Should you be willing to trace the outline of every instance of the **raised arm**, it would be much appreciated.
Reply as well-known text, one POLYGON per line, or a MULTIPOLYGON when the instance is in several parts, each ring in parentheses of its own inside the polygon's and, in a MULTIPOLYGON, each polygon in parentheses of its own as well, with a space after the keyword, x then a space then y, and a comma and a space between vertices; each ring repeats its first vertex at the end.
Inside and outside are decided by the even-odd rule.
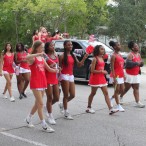
POLYGON ((44 53, 43 52, 41 53, 34 54, 30 54, 26 57, 26 61, 27 60, 29 64, 33 64, 34 60, 34 57, 43 56, 44 53))
POLYGON ((75 55, 75 60, 77 64, 78 67, 80 67, 84 65, 84 63, 88 56, 88 54, 85 54, 82 60, 80 61, 78 60, 76 56, 75 55))

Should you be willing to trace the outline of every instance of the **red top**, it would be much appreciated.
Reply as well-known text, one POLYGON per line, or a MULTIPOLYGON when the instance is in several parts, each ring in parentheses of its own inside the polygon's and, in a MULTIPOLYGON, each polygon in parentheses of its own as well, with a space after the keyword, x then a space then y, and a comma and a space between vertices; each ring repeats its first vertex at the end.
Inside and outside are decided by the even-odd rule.
POLYGON ((52 37, 47 37, 46 40, 46 42, 53 42, 51 41, 55 39, 52 37))
POLYGON ((63 61, 62 63, 62 69, 61 73, 64 74, 73 75, 73 74, 74 60, 72 56, 70 54, 68 57, 68 64, 69 65, 65 66, 63 61))
MULTIPOLYGON (((27 53, 28 52, 23 51, 25 52, 18 52, 17 55, 17 59, 18 61, 22 61, 26 59, 27 53)), ((21 62, 20 64, 20 68, 21 67, 25 69, 30 69, 29 66, 28 62, 21 62)))
POLYGON ((30 66, 31 71, 30 84, 30 89, 45 88, 47 88, 47 83, 45 73, 44 61, 42 57, 42 61, 40 61, 35 57, 34 63, 31 65, 30 66))
MULTIPOLYGON (((107 82, 104 74, 102 73, 91 73, 89 81, 89 85, 96 85, 107 84, 107 82)), ((105 63, 103 62, 105 61, 100 61, 97 56, 97 62, 95 68, 95 70, 98 70, 96 71, 100 70, 104 70, 105 63)))
MULTIPOLYGON (((130 74, 131 75, 138 75, 140 70, 140 67, 138 66, 136 66, 130 69, 126 69, 126 73, 130 74)), ((140 54, 136 55, 135 54, 131 52, 132 56, 133 56, 132 61, 135 62, 140 62, 141 60, 140 54)))
POLYGON ((4 62, 3 67, 3 71, 7 71, 9 73, 14 73, 13 65, 14 59, 14 54, 13 53, 9 56, 6 54, 4 55, 3 60, 4 62))
MULTIPOLYGON (((58 80, 57 73, 53 73, 46 70, 46 74, 47 84, 55 84, 53 85, 58 84, 58 80)), ((47 63, 49 66, 54 64, 57 65, 59 61, 57 55, 55 59, 52 59, 48 54, 49 60, 48 59, 47 63)))
POLYGON ((46 35, 41 35, 41 41, 44 43, 46 43, 46 35))
MULTIPOLYGON (((124 76, 124 69, 123 71, 124 65, 124 61, 123 57, 119 54, 114 53, 115 57, 114 68, 115 73, 115 77, 123 78, 124 76)), ((113 77, 112 72, 111 72, 110 76, 113 77)))
POLYGON ((38 35, 34 35, 34 41, 35 41, 39 40, 39 36, 38 35))

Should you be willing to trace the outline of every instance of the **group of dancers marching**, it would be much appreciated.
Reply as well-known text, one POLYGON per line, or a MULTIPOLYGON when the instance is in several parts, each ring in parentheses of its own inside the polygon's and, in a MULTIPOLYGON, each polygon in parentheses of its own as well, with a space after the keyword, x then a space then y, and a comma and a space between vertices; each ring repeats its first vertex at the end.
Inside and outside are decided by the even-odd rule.
MULTIPOLYGON (((43 114, 44 106, 43 101, 44 91, 46 94, 47 100, 45 108, 47 119, 50 124, 55 125, 56 123, 52 113, 52 105, 59 101, 60 92, 59 87, 59 83, 61 84, 63 95, 63 102, 60 102, 59 105, 60 109, 63 114, 65 119, 74 120, 70 113, 68 109, 68 102, 72 100, 75 96, 75 85, 74 81, 73 68, 75 62, 78 67, 84 66, 84 62, 87 58, 88 54, 86 53, 81 61, 78 60, 72 51, 73 46, 71 40, 64 40, 64 52, 59 57, 55 51, 53 42, 48 42, 44 44, 41 40, 36 40, 33 44, 31 53, 26 52, 22 43, 18 43, 16 46, 16 53, 14 54, 12 46, 10 43, 6 43, 3 53, 1 54, 0 69, 0 75, 4 75, 6 82, 5 88, 3 93, 3 97, 7 99, 6 92, 8 90, 10 97, 10 101, 16 101, 12 93, 12 84, 11 82, 14 71, 16 73, 18 90, 20 94, 19 98, 21 99, 28 96, 24 93, 30 81, 30 88, 32 91, 35 98, 35 101, 33 106, 25 120, 25 121, 29 127, 35 127, 32 123, 32 118, 36 111, 41 121, 42 129, 47 132, 55 132, 46 122, 43 114)), ((95 95, 98 88, 102 88, 101 89, 105 97, 106 103, 109 109, 109 114, 111 115, 119 111, 123 112, 125 111, 121 105, 123 97, 128 90, 132 87, 136 103, 136 106, 142 108, 146 106, 140 102, 139 95, 139 85, 140 81, 139 76, 140 67, 144 65, 140 57, 138 45, 134 42, 129 42, 128 46, 131 50, 128 56, 126 63, 126 74, 124 74, 124 61, 120 53, 121 47, 119 43, 111 41, 110 44, 113 48, 114 52, 111 58, 111 80, 114 85, 114 94, 110 99, 108 92, 107 86, 107 82, 104 76, 108 73, 104 68, 105 64, 103 58, 105 51, 104 47, 100 45, 95 46, 93 52, 93 59, 90 70, 91 73, 89 81, 89 85, 91 86, 91 92, 88 98, 88 105, 86 111, 88 113, 95 113, 94 109, 91 106, 93 98, 95 95), (113 98, 116 101, 117 107, 113 107, 113 98)))

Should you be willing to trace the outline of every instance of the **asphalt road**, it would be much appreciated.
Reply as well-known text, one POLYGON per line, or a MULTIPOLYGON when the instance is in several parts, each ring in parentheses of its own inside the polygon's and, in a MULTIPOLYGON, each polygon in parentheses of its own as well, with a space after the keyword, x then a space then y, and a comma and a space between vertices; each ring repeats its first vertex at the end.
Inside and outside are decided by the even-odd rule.
MULTIPOLYGON (((16 100, 13 104, 8 99, 4 99, 0 97, 0 146, 64 146, 146 146, 146 108, 142 109, 136 108, 132 92, 132 89, 126 94, 124 99, 125 103, 123 106, 126 112, 121 113, 119 112, 112 116, 109 116, 107 107, 105 103, 104 98, 99 88, 93 102, 93 107, 97 112, 94 114, 90 114, 84 113, 87 105, 87 99, 90 92, 90 88, 87 84, 77 83, 76 86, 76 98, 69 103, 69 111, 73 116, 75 120, 69 121, 64 119, 58 108, 58 104, 53 106, 53 114, 58 125, 52 126, 55 130, 55 133, 45 133, 41 131, 41 126, 37 114, 33 117, 33 123, 35 124, 35 128, 29 128, 25 126, 24 120, 26 116, 29 112, 31 108, 34 101, 34 98, 31 91, 27 89, 28 98, 20 100, 18 99, 19 95, 16 86, 16 80, 14 76, 13 81, 13 92, 16 100)), ((146 74, 142 74, 141 78, 142 82, 140 88, 141 101, 146 104, 146 74)), ((0 93, 2 93, 5 83, 4 77, 0 77, 0 93)), ((113 88, 109 87, 108 89, 110 96, 113 94, 113 88)), ((46 97, 44 97, 44 102, 46 101, 46 97)), ((62 101, 62 94, 60 99, 62 101)))

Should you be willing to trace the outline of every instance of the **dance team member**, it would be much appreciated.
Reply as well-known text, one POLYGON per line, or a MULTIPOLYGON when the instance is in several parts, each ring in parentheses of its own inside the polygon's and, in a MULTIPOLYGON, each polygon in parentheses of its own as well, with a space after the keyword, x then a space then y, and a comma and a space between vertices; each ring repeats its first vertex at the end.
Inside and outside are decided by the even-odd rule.
POLYGON ((124 60, 120 53, 121 49, 121 47, 119 43, 117 42, 111 41, 110 40, 109 45, 113 47, 114 51, 114 52, 111 58, 111 70, 110 79, 111 81, 114 85, 114 95, 110 98, 111 102, 111 105, 113 105, 113 99, 115 99, 117 105, 117 109, 122 112, 124 112, 125 111, 121 105, 120 106, 119 98, 119 94, 124 92, 124 60))
POLYGON ((105 52, 105 49, 100 45, 96 45, 98 46, 95 46, 93 53, 94 58, 93 59, 91 65, 91 73, 89 81, 89 85, 91 86, 91 92, 88 98, 88 106, 86 110, 87 113, 93 113, 91 114, 95 113, 95 110, 92 109, 91 106, 93 100, 93 96, 94 97, 96 93, 98 88, 102 88, 101 89, 105 97, 105 100, 109 109, 109 114, 111 115, 115 113, 116 112, 118 112, 118 110, 113 108, 111 105, 108 93, 107 86, 107 82, 105 78, 105 75, 108 73, 106 72, 108 71, 104 70, 104 68, 105 62, 104 64, 103 56, 105 52))
POLYGON ((133 41, 130 41, 128 44, 129 49, 131 49, 131 51, 128 56, 126 62, 126 73, 125 88, 124 92, 120 95, 121 101, 123 98, 123 97, 132 86, 133 90, 133 93, 135 98, 136 104, 136 106, 140 108, 144 108, 145 106, 144 104, 140 102, 139 91, 140 77, 139 72, 140 74, 140 66, 141 68, 144 64, 141 58, 141 55, 139 53, 139 48, 137 44, 133 41))
MULTIPOLYGON (((52 105, 59 101, 59 92, 58 79, 58 75, 57 73, 53 73, 46 70, 47 87, 46 91, 47 99, 46 105, 47 109, 47 113, 48 121, 50 124, 56 124, 56 122, 54 118, 53 119, 52 109, 52 105)), ((59 61, 57 53, 55 52, 54 45, 52 42, 47 42, 45 45, 45 53, 46 53, 48 57, 47 61, 46 61, 48 65, 52 68, 58 68, 59 64, 59 61)))
POLYGON ((61 69, 62 67, 61 73, 59 79, 60 79, 63 93, 63 105, 61 102, 59 105, 61 112, 64 108, 64 117, 69 120, 73 120, 73 118, 70 114, 68 110, 68 102, 72 100, 75 96, 75 89, 74 78, 73 71, 74 63, 77 63, 77 66, 80 67, 84 64, 84 62, 88 55, 84 55, 83 59, 79 62, 75 55, 73 54, 72 50, 73 46, 71 41, 67 40, 64 43, 64 53, 61 55, 60 56, 59 61, 61 69))
POLYGON ((19 67, 19 73, 20 74, 16 75, 17 79, 17 82, 18 90, 20 94, 19 99, 22 99, 24 97, 26 98, 27 97, 25 93, 25 91, 28 86, 30 78, 30 70, 29 65, 26 59, 26 58, 28 54, 24 49, 24 45, 22 43, 18 43, 16 46, 15 61, 15 62, 19 67))
POLYGON ((38 112, 39 118, 40 118, 43 131, 50 132, 54 132, 54 130, 50 127, 49 127, 45 121, 43 114, 43 96, 44 92, 47 87, 46 75, 45 74, 45 69, 51 72, 57 73, 59 71, 56 69, 51 69, 47 64, 42 56, 44 55, 43 50, 43 43, 40 41, 35 41, 33 45, 33 49, 32 54, 27 56, 26 58, 28 61, 30 65, 31 73, 30 84, 30 88, 32 91, 34 95, 35 99, 35 103, 30 113, 27 117, 26 119, 26 123, 27 123, 29 127, 33 127, 32 123, 31 122, 32 117, 37 110, 38 112))
POLYGON ((8 90, 10 98, 10 101, 13 102, 15 101, 15 99, 13 95, 12 94, 12 83, 11 81, 13 76, 14 70, 13 66, 14 60, 14 55, 12 45, 10 43, 6 43, 3 53, 1 54, 1 58, 0 73, 1 77, 2 75, 2 71, 3 69, 3 73, 6 80, 6 83, 5 88, 3 94, 3 98, 7 98, 6 94, 7 90, 8 90))

